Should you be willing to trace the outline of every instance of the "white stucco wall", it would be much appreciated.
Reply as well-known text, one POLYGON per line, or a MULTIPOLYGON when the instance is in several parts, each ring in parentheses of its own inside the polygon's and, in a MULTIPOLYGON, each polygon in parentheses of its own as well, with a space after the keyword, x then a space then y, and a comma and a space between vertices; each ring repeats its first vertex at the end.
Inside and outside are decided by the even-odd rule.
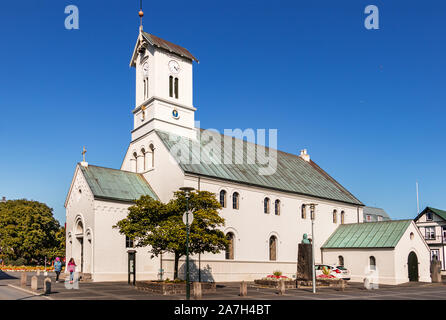
POLYGON ((376 265, 379 272, 379 284, 396 284, 395 277, 395 260, 394 258, 395 254, 394 249, 365 249, 323 249, 323 264, 338 264, 339 258, 341 255, 344 259, 344 265, 351 273, 351 281, 356 282, 363 282, 366 274, 366 268, 369 266, 370 256, 374 256, 376 260, 376 265))
POLYGON ((351 281, 359 282, 363 282, 366 275, 367 266, 369 266, 370 256, 374 256, 379 273, 379 284, 389 284, 394 285, 409 282, 408 269, 408 257, 411 251, 415 252, 417 256, 419 265, 418 264, 419 282, 431 282, 430 272, 429 249, 413 222, 412 222, 403 235, 395 248, 386 249, 388 248, 336 249, 323 249, 323 263, 328 264, 338 264, 339 256, 343 256, 344 260, 344 266, 351 271, 351 281), (409 235, 413 233, 413 240, 409 235))
POLYGON ((409 282, 408 271, 408 257, 410 252, 413 251, 417 255, 419 280, 421 282, 431 282, 430 271, 430 251, 428 246, 424 240, 422 235, 419 231, 414 222, 412 222, 405 232, 395 249, 395 274, 396 282, 400 283, 409 282), (414 234, 411 240, 410 234, 414 234))
MULTIPOLYGON (((95 256, 95 260, 94 271, 92 276, 94 281, 127 281, 128 267, 128 255, 125 240, 125 236, 119 233, 119 229, 112 228, 117 222, 127 217, 128 211, 128 207, 132 204, 127 204, 109 201, 103 201, 95 200, 95 215, 96 233, 94 246, 95 256)), ((135 248, 136 252, 136 264, 137 280, 156 279, 158 271, 156 265, 157 259, 151 259, 147 249, 143 248, 135 248)))
POLYGON ((84 246, 84 262, 83 266, 84 272, 89 273, 93 262, 89 244, 87 237, 87 230, 90 235, 94 229, 94 200, 93 195, 83 175, 78 166, 76 166, 75 172, 68 196, 66 202, 66 258, 67 264, 71 257, 73 257, 80 272, 81 245, 78 238, 83 238, 84 246), (78 227, 80 222, 83 227, 83 232, 79 233, 78 227))

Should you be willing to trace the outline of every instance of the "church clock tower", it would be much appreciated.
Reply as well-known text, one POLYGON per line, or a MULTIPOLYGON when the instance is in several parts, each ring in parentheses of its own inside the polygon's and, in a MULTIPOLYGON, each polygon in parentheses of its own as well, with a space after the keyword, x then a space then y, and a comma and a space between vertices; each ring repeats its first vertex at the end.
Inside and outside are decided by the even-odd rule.
POLYGON ((194 125, 195 120, 194 115, 196 110, 193 105, 193 62, 199 62, 188 50, 156 36, 143 31, 141 26, 137 42, 134 49, 130 65, 136 69, 136 92, 135 107, 133 111, 134 117, 134 128, 132 132, 132 142, 155 130, 160 130, 191 138, 196 136, 194 125))

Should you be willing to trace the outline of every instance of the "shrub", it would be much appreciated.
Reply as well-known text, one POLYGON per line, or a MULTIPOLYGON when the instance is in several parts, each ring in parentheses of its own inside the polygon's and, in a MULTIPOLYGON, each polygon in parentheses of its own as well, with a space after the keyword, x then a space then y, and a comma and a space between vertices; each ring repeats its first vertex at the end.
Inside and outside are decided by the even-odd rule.
POLYGON ((13 266, 22 266, 26 264, 26 260, 23 258, 18 258, 17 260, 13 261, 12 260, 10 264, 13 266))
POLYGON ((276 271, 274 271, 273 274, 275 276, 281 276, 282 274, 282 272, 278 270, 276 271))

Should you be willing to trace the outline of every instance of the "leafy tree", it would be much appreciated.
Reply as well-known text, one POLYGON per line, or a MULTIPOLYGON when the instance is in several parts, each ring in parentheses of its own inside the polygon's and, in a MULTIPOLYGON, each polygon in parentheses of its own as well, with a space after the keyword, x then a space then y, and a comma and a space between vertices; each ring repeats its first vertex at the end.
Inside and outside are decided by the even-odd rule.
MULTIPOLYGON (((186 210, 186 194, 182 191, 174 192, 174 199, 165 204, 148 196, 143 196, 130 208, 128 217, 118 222, 115 228, 119 228, 121 233, 135 240, 137 247, 148 247, 154 257, 166 252, 174 253, 174 278, 178 279, 178 263, 180 258, 186 255, 186 228, 181 218, 186 210)), ((194 220, 190 226, 189 243, 189 254, 195 254, 208 252, 217 253, 227 248, 228 242, 223 232, 217 228, 224 226, 224 219, 219 215, 218 211, 221 207, 214 194, 206 191, 195 191, 190 194, 189 209, 194 213, 194 220)))
MULTIPOLYGON (((53 216, 52 209, 45 204, 36 201, 20 200, 11 200, 4 203, 0 203, 0 257, 7 261, 15 261, 19 259, 28 263, 42 263, 46 257, 51 259, 55 253, 60 254, 62 251, 61 241, 64 235, 61 235, 61 228, 59 223, 53 216)), ((64 246, 65 240, 62 241, 64 246)))

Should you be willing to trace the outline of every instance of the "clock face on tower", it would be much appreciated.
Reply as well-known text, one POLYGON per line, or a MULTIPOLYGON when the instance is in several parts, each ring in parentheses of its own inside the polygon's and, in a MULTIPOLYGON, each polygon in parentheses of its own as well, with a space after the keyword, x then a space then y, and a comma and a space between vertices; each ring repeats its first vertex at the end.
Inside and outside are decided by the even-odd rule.
POLYGON ((174 60, 171 60, 168 65, 169 65, 169 68, 170 72, 175 73, 173 74, 178 74, 180 70, 180 67, 178 62, 174 60))
POLYGON ((143 74, 146 78, 148 75, 149 69, 149 65, 146 61, 146 63, 144 63, 142 70, 143 70, 143 74))

